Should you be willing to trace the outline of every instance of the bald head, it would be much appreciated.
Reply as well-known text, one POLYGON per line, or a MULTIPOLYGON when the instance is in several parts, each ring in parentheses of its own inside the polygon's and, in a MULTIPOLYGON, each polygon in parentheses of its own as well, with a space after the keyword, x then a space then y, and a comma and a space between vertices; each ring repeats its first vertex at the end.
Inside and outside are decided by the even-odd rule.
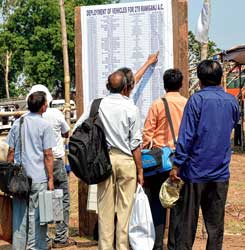
POLYGON ((119 71, 117 71, 113 73, 108 77, 107 89, 112 93, 121 93, 121 92, 124 88, 126 86, 127 82, 126 78, 123 72, 119 71))

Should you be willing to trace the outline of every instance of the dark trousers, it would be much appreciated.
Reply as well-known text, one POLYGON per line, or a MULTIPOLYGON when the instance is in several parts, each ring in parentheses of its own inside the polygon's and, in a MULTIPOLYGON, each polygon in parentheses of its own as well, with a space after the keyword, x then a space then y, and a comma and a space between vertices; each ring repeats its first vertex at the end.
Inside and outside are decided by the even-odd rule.
POLYGON ((164 232, 166 221, 166 209, 162 207, 162 206, 159 199, 159 194, 162 183, 168 178, 169 174, 169 172, 164 172, 164 173, 148 177, 145 177, 145 181, 144 186, 145 192, 148 197, 151 209, 154 224, 156 236, 155 243, 153 249, 154 250, 163 250, 163 240, 164 232))
POLYGON ((228 191, 229 181, 225 182, 193 183, 186 183, 181 190, 180 197, 175 207, 172 208, 170 214, 170 221, 168 245, 168 250, 191 250, 194 243, 199 215, 199 208, 201 205, 202 212, 208 235, 206 250, 221 250, 222 248, 224 229, 224 223, 225 205, 228 191))
MULTIPOLYGON (((69 186, 68 179, 65 167, 63 160, 60 158, 54 160, 54 185, 55 189, 62 189, 63 191, 63 209, 64 219, 63 221, 56 224, 56 232, 54 240, 55 243, 63 243, 67 242, 68 237, 69 223, 69 219, 70 201, 69 186)), ((51 240, 48 234, 47 235, 47 241, 51 240)))
POLYGON ((235 128, 234 129, 234 146, 241 146, 242 139, 241 124, 236 124, 235 128))

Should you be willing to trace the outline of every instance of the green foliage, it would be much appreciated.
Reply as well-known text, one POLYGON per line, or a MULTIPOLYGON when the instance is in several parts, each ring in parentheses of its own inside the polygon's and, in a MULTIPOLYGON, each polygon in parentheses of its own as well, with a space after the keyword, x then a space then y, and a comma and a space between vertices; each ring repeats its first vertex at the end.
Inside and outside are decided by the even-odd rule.
MULTIPOLYGON (((59 0, 0 0, 0 13, 5 16, 4 23, 0 28, 0 88, 0 97, 3 97, 4 79, 4 72, 5 66, 3 58, 8 50, 12 52, 9 77, 10 85, 10 95, 19 95, 34 84, 45 84, 51 91, 54 87, 56 79, 62 82, 64 78, 63 67, 63 57, 61 35, 60 12, 59 0), (17 86, 17 79, 20 74, 24 74, 25 78, 25 86, 17 86)), ((76 6, 87 5, 94 5, 108 3, 112 2, 105 0, 66 0, 65 4, 69 60, 71 81, 74 82, 75 69, 74 40, 75 36, 74 31, 74 10, 76 6)))

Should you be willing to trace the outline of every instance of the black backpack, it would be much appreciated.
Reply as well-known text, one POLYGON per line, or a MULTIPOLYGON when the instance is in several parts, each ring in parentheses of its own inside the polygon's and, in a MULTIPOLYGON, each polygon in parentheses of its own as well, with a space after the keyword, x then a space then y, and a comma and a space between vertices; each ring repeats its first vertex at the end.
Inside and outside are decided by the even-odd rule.
POLYGON ((95 99, 92 104, 90 113, 89 118, 84 121, 81 125, 77 127, 73 134, 70 138, 69 145, 69 152, 68 157, 71 168, 75 175, 83 181, 88 184, 96 184, 102 182, 110 176, 112 172, 112 168, 109 156, 108 149, 104 132, 104 128, 98 113, 100 103, 102 99, 95 99))

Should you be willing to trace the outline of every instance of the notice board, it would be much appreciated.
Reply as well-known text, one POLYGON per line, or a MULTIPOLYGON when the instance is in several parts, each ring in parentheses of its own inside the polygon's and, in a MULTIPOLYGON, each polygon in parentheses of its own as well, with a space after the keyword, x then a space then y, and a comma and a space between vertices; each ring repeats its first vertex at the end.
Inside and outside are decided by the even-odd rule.
POLYGON ((172 7, 171 0, 159 1, 140 2, 80 7, 81 22, 82 58, 82 68, 81 68, 83 83, 83 104, 85 109, 94 98, 102 97, 108 94, 105 86, 108 75, 117 69, 123 67, 130 67, 135 73, 147 59, 150 54, 160 51, 158 63, 154 67, 150 67, 145 74, 140 83, 136 85, 131 97, 140 110, 142 121, 142 125, 150 105, 153 101, 163 94, 163 85, 162 76, 164 71, 169 68, 173 67, 173 36, 172 13, 172 7))
MULTIPOLYGON (((105 86, 108 75, 118 68, 126 66, 131 68, 135 73, 145 61, 150 54, 160 50, 159 60, 155 67, 152 67, 147 71, 142 80, 134 90, 131 97, 140 109, 142 122, 152 101, 162 95, 163 91, 162 75, 165 69, 172 67, 176 67, 180 69, 184 76, 184 82, 182 90, 182 94, 188 97, 188 33, 187 0, 163 0, 159 1, 140 2, 108 5, 77 7, 75 15, 75 35, 76 95, 77 113, 79 117, 87 107, 89 103, 93 98, 106 96, 107 92, 105 86)), ((97 219, 96 214, 86 211, 88 190, 87 185, 79 182, 79 229, 80 235, 93 235, 97 219)))

